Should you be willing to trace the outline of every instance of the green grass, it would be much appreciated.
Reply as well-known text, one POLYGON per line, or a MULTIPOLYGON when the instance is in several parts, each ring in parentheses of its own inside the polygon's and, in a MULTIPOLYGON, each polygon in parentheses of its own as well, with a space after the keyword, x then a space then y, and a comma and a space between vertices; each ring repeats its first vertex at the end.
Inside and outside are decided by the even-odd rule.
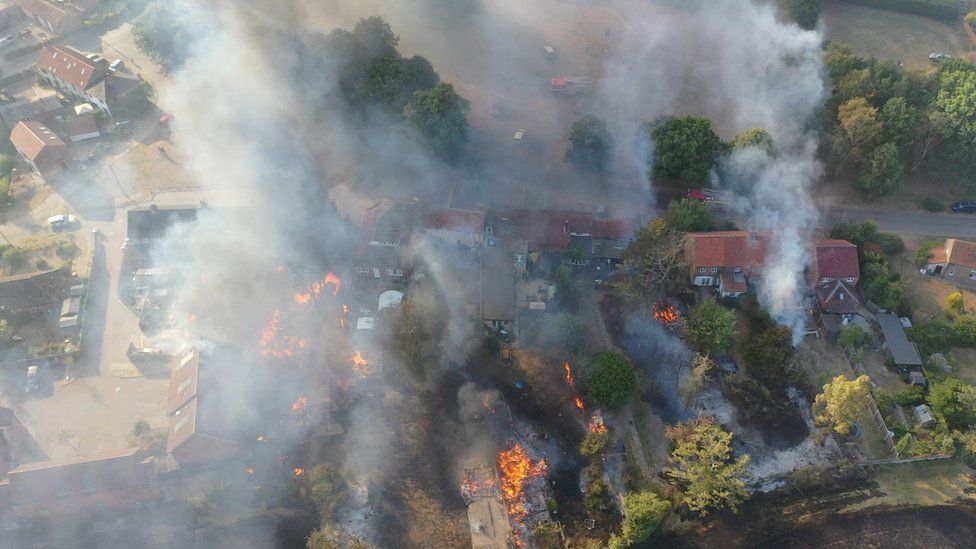
POLYGON ((841 0, 845 2, 872 7, 909 14, 944 19, 952 19, 958 16, 958 9, 959 2, 955 0, 841 0))

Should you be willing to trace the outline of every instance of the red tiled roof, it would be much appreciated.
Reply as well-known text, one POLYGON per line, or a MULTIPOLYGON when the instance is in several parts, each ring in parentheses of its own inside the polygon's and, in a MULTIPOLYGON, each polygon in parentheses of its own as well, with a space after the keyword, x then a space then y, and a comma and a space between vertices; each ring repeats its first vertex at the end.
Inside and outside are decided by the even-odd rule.
POLYGON ((542 251, 550 252, 565 251, 569 247, 572 234, 585 235, 591 235, 593 230, 593 217, 591 213, 561 212, 548 211, 542 212, 546 218, 545 241, 542 251))
POLYGON ((95 491, 123 489, 129 487, 143 486, 147 488, 152 485, 152 479, 146 473, 150 472, 140 467, 140 448, 129 449, 108 451, 86 456, 31 463, 19 466, 8 473, 12 503, 19 505, 65 497, 74 494, 88 493, 95 491))
POLYGON ((699 267, 708 267, 729 268, 740 267, 747 270, 762 267, 772 236, 769 232, 750 233, 743 231, 722 231, 705 233, 687 233, 686 238, 686 258, 690 265, 691 271, 695 272, 699 267))
POLYGON ((485 214, 482 212, 465 210, 449 209, 431 209, 427 211, 423 221, 425 228, 432 229, 438 229, 452 231, 474 233, 480 233, 484 232, 485 220, 485 214))
POLYGON ((945 249, 948 263, 965 267, 972 269, 976 269, 976 243, 957 239, 947 239, 945 249))
POLYGON ((38 121, 29 120, 18 122, 12 130, 10 140, 14 147, 27 158, 33 162, 43 153, 48 150, 65 147, 65 143, 45 125, 38 121))
POLYGON ((68 47, 52 46, 45 46, 42 50, 37 62, 37 67, 41 70, 52 75, 82 91, 100 80, 107 73, 107 69, 91 61, 78 51, 68 47))
POLYGON ((62 24, 66 17, 78 17, 78 13, 72 6, 59 6, 51 2, 44 0, 15 0, 13 2, 26 12, 35 16, 51 24, 56 32, 62 32, 62 24))
POLYGON ((631 238, 634 234, 633 223, 624 220, 603 219, 594 221, 593 230, 593 235, 595 238, 618 239, 626 240, 631 238))
POLYGON ((851 314, 856 312, 859 306, 859 300, 855 292, 847 283, 842 280, 837 280, 832 283, 817 288, 816 291, 821 310, 826 313, 845 314, 851 314))
POLYGON ((930 264, 948 263, 948 257, 945 246, 942 247, 934 248, 930 250, 928 262, 930 264))
POLYGON ((724 271, 720 274, 720 287, 723 292, 734 292, 743 293, 747 291, 747 285, 744 277, 739 272, 739 280, 736 280, 736 273, 724 271))
POLYGON ((815 257, 817 273, 819 278, 858 278, 860 274, 857 246, 845 240, 820 240, 815 245, 815 257))

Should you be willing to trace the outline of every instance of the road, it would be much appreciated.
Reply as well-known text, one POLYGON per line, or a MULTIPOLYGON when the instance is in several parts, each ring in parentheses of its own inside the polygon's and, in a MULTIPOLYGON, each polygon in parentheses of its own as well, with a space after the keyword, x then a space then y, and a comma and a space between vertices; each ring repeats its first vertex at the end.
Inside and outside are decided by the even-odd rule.
POLYGON ((976 216, 961 214, 935 213, 919 211, 890 211, 847 209, 830 209, 822 212, 823 224, 828 226, 840 221, 864 221, 869 219, 875 221, 881 231, 915 235, 956 237, 963 238, 976 238, 976 216))

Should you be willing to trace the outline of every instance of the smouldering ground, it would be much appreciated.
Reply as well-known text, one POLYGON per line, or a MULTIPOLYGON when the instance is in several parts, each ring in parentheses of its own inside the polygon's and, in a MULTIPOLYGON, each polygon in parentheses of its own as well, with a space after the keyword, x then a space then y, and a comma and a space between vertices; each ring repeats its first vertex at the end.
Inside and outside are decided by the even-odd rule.
POLYGON ((919 67, 928 65, 928 53, 939 52, 956 56, 968 49, 963 29, 956 25, 930 18, 910 15, 887 10, 855 5, 835 0, 826 3, 824 10, 824 21, 828 39, 849 44, 857 55, 877 58, 882 60, 903 61, 906 65, 919 67))

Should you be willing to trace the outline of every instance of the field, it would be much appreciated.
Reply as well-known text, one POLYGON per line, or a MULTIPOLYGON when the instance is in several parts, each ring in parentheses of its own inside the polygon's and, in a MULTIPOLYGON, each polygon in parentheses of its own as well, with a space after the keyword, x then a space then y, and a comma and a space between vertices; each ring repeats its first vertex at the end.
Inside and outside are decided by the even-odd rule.
POLYGON ((828 39, 849 44, 856 54, 885 60, 902 61, 908 66, 919 67, 928 65, 928 53, 939 52, 957 56, 969 49, 964 32, 960 25, 925 17, 851 4, 834 0, 825 4, 824 11, 825 28, 828 39))

